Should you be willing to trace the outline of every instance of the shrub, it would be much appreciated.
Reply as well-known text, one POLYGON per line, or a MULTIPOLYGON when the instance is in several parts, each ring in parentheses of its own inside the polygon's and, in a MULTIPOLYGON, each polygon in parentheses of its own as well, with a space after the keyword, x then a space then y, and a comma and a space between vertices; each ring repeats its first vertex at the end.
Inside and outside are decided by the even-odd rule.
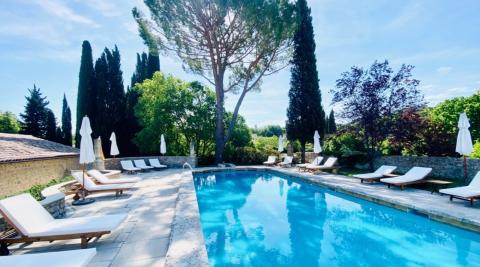
POLYGON ((271 154, 267 151, 263 151, 259 150, 254 147, 240 147, 229 151, 225 153, 224 157, 227 162, 231 162, 235 164, 242 165, 255 165, 262 164, 267 158, 271 154))
POLYGON ((325 139, 323 153, 327 155, 331 155, 339 158, 341 164, 345 166, 352 167, 357 163, 361 163, 363 164, 367 162, 367 155, 361 139, 360 139, 352 133, 347 132, 335 135, 331 135, 325 139))

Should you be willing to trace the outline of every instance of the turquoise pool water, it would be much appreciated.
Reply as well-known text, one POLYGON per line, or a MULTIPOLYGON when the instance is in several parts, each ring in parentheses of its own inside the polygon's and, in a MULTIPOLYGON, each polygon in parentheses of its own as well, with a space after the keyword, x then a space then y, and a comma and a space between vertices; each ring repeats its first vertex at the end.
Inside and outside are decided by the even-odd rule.
POLYGON ((480 235, 418 216, 393 209, 302 182, 298 179, 293 179, 266 172, 240 171, 196 174, 194 178, 200 212, 200 216, 210 264, 216 266, 383 266, 480 266, 480 235))

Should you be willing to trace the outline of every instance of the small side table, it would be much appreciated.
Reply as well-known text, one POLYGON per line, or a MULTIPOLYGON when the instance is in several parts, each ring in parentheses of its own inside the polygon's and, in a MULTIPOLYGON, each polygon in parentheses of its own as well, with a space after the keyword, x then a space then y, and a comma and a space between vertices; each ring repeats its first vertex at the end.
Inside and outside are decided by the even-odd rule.
POLYGON ((449 181, 433 179, 428 179, 424 182, 431 184, 433 188, 431 192, 432 195, 435 192, 439 193, 439 189, 444 188, 453 183, 454 182, 449 181))

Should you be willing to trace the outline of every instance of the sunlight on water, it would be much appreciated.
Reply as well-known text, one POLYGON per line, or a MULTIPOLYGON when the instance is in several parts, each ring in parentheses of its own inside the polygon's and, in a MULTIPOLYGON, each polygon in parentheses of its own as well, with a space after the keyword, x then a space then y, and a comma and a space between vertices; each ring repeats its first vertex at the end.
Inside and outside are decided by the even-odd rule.
POLYGON ((212 266, 397 266, 480 266, 480 235, 386 207, 284 177, 263 172, 220 172, 194 175, 195 184, 209 260, 212 266))

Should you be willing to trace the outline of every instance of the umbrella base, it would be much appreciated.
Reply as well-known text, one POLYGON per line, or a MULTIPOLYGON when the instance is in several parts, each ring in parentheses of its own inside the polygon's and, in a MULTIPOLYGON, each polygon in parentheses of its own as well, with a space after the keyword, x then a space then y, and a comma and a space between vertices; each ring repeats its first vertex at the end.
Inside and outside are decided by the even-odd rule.
POLYGON ((87 205, 92 203, 96 201, 93 199, 88 199, 84 198, 86 199, 79 199, 72 202, 72 205, 77 206, 83 205, 87 205))

